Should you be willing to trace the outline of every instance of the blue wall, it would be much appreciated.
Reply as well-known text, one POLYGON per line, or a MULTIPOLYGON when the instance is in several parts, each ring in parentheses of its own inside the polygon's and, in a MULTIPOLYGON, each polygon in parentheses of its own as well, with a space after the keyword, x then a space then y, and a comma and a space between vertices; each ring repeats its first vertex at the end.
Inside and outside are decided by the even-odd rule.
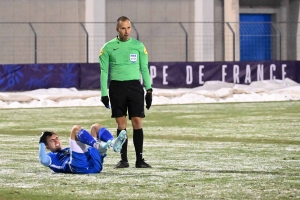
POLYGON ((262 61, 271 60, 271 37, 270 39, 271 31, 271 14, 240 14, 240 61, 262 61), (252 22, 261 22, 259 23, 254 23, 252 22), (246 23, 250 21, 252 23, 246 23))

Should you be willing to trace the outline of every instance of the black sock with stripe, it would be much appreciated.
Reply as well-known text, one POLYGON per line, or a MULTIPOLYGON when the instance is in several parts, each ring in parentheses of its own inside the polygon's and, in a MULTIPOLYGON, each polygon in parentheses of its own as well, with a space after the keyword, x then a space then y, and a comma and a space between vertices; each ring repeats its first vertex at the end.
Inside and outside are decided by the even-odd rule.
POLYGON ((144 138, 143 129, 138 129, 133 131, 133 141, 136 153, 136 160, 142 160, 143 158, 143 142, 144 138))

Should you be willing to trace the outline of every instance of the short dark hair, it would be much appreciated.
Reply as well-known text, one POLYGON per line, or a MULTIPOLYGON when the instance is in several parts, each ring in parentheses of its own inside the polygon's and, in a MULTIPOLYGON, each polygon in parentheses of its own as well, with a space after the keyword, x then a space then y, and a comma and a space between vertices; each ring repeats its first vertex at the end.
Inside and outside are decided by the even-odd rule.
POLYGON ((53 135, 54 134, 58 135, 52 131, 43 131, 45 132, 41 132, 43 133, 41 134, 39 143, 45 143, 43 144, 47 145, 47 137, 49 137, 53 135))
POLYGON ((118 26, 120 21, 126 21, 126 20, 130 21, 128 17, 124 16, 122 16, 118 18, 117 21, 117 26, 118 26))

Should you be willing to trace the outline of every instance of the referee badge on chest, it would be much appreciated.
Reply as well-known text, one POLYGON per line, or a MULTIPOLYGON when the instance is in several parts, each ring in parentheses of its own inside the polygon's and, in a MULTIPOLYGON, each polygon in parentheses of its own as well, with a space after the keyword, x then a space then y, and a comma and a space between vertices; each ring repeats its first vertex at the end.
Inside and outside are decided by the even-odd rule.
POLYGON ((137 54, 130 54, 130 60, 133 64, 134 63, 137 61, 137 54))

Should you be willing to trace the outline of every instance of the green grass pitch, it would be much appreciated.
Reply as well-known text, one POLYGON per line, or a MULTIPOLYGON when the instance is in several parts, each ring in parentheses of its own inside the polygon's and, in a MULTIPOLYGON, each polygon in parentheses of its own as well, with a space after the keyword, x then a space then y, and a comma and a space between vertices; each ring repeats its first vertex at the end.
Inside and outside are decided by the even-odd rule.
POLYGON ((37 108, 33 109, 1 109, 0 126, 0 200, 9 199, 118 199, 271 199, 300 199, 300 102, 296 101, 288 102, 236 103, 176 105, 152 106, 150 110, 146 112, 146 117, 143 121, 144 137, 144 156, 147 162, 154 167, 150 169, 134 169, 135 157, 134 147, 132 141, 132 128, 129 120, 128 125, 129 144, 128 149, 130 167, 125 169, 113 169, 121 157, 110 149, 105 159, 104 168, 100 174, 86 175, 62 174, 56 174, 38 162, 38 141, 41 131, 52 130, 59 133, 64 147, 68 146, 69 131, 73 125, 78 124, 87 129, 94 123, 101 123, 116 135, 116 122, 110 118, 110 111, 102 107, 37 108))

